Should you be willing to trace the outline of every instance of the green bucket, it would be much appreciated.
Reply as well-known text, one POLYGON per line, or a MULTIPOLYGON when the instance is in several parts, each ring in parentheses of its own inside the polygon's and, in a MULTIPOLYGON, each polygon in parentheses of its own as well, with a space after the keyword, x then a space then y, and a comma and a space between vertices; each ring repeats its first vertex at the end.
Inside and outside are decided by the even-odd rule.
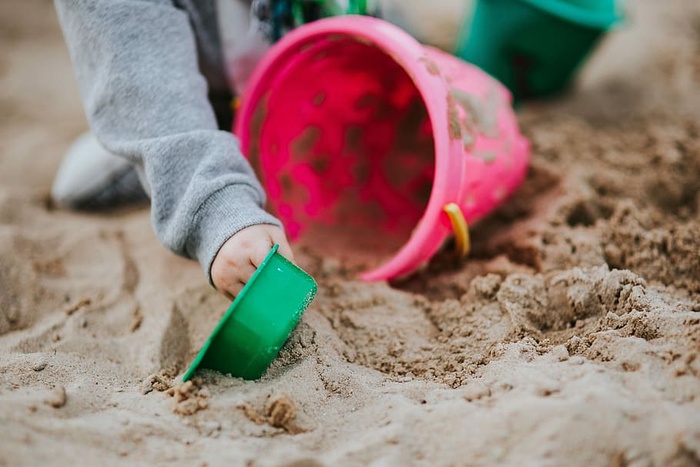
POLYGON ((288 31, 319 19, 343 15, 369 15, 376 14, 379 10, 376 0, 348 0, 344 1, 332 0, 269 0, 271 15, 269 19, 271 23, 272 41, 276 42, 288 31))
POLYGON ((318 286, 312 277, 277 252, 279 246, 275 245, 225 313, 183 377, 183 381, 189 380, 197 369, 205 368, 249 380, 257 379, 261 377, 278 354, 316 294, 318 286))
POLYGON ((614 25, 622 19, 615 0, 477 0, 473 14, 465 22, 456 52, 459 57, 480 67, 498 79, 511 90, 516 100, 551 95, 561 91, 570 83, 577 70, 603 35, 614 25))

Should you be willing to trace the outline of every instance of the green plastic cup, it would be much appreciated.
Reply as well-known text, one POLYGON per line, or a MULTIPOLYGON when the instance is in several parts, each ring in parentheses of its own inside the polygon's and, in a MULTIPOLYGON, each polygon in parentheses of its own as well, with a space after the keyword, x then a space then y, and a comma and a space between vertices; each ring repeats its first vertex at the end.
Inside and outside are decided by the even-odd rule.
POLYGON ((278 253, 279 245, 275 245, 233 302, 193 361, 183 377, 183 381, 189 380, 197 369, 202 368, 210 369, 248 380, 258 379, 262 376, 275 358, 317 293, 317 284, 311 276, 278 253))
POLYGON ((458 56, 480 67, 506 85, 512 92, 516 100, 551 95, 562 91, 571 81, 577 70, 603 35, 614 25, 622 19, 615 0, 477 0, 473 13, 465 22, 456 52, 458 56))

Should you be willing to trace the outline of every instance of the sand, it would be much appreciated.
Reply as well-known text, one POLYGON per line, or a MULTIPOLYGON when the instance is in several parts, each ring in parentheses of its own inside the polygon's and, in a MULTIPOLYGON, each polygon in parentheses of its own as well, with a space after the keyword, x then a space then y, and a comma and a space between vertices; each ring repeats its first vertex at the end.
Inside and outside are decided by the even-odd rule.
POLYGON ((352 252, 321 253, 312 247, 297 246, 297 260, 319 280, 320 293, 268 374, 258 382, 246 382, 206 371, 185 386, 176 382, 228 304, 208 286, 197 264, 174 256, 159 245, 150 228, 147 207, 102 214, 58 212, 47 203, 50 184, 65 149, 86 127, 69 61, 50 1, 3 1, 0 13, 0 465, 284 465, 533 465, 700 466, 700 94, 700 5, 694 0, 629 0, 630 21, 601 45, 570 94, 555 100, 524 105, 519 111, 523 129, 533 142, 533 160, 526 183, 503 208, 473 229, 473 257, 457 262, 446 252, 417 276, 392 284, 358 282, 352 252))

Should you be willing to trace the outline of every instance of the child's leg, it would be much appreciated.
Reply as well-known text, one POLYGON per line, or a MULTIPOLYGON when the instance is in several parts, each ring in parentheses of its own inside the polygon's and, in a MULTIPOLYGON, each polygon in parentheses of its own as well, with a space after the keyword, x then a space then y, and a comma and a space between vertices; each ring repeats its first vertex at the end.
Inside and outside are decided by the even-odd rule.
POLYGON ((148 197, 140 181, 136 168, 128 161, 109 152, 101 146, 93 134, 88 132, 79 137, 68 151, 54 180, 51 192, 52 201, 60 207, 75 209, 98 210, 128 204, 142 203, 147 201, 148 197))

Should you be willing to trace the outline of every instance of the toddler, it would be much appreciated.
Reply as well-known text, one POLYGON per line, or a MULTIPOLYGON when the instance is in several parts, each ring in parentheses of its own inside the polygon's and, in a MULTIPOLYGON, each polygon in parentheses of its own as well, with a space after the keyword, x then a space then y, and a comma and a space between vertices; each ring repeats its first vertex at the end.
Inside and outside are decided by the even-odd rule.
POLYGON ((57 11, 75 71, 91 133, 80 138, 69 151, 54 181, 52 196, 57 205, 75 209, 98 208, 150 195, 152 223, 160 242, 177 254, 198 260, 215 288, 231 299, 236 296, 275 243, 280 244, 280 253, 293 261, 292 252, 279 221, 263 209, 266 196, 231 132, 233 87, 246 81, 252 68, 267 47, 263 24, 269 12, 264 1, 255 3, 251 22, 251 1, 235 0, 56 0, 57 11))
MULTIPOLYGON (((177 254, 198 260, 215 288, 231 299, 236 296, 275 243, 280 244, 280 253, 293 261, 293 255, 280 222, 264 210, 265 195, 231 131, 233 92, 243 93, 249 74, 272 40, 281 33, 278 23, 272 24, 271 0, 55 0, 57 11, 75 71, 91 132, 79 138, 67 154, 53 184, 52 197, 56 204, 72 209, 99 208, 150 197, 152 225, 160 242, 177 254)), ((395 12, 396 24, 411 22, 405 11, 414 11, 424 24, 430 22, 425 11, 436 8, 420 1, 388 0, 374 3, 384 10, 395 12)), ((437 4, 453 12, 464 0, 443 0, 437 4)), ((340 9, 347 8, 347 0, 336 0, 340 9)), ((445 31, 438 23, 431 30, 445 31)), ((443 13, 440 18, 454 18, 443 13)))

